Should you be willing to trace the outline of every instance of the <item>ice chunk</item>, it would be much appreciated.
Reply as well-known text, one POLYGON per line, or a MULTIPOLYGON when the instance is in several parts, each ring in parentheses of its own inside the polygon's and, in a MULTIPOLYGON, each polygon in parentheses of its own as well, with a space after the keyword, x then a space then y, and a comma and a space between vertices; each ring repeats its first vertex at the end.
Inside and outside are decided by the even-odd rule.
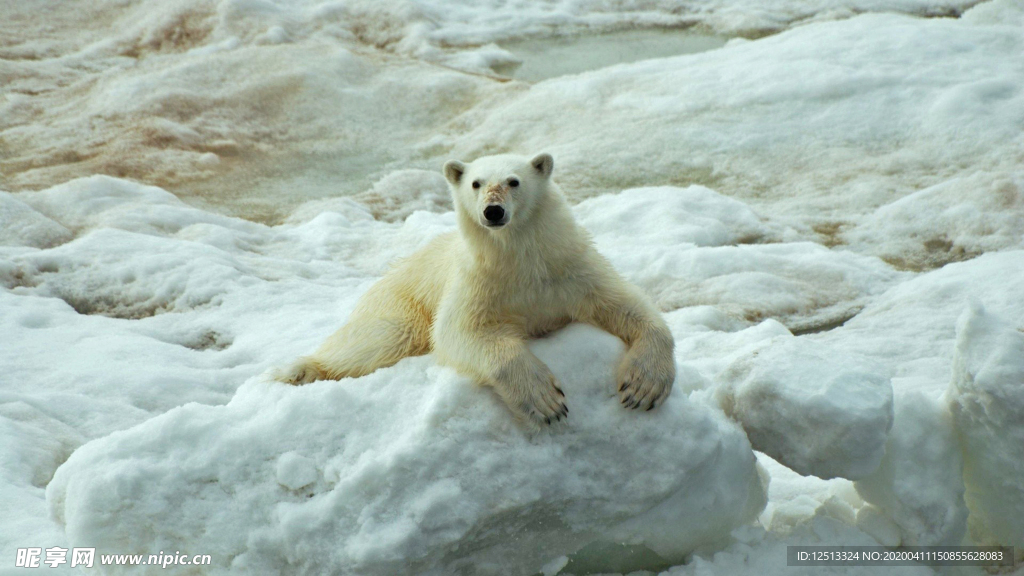
POLYGON ((958 319, 952 383, 947 393, 963 451, 964 465, 965 500, 970 511, 969 524, 972 539, 979 543, 994 543, 1013 546, 1019 551, 1024 545, 1024 448, 1024 333, 1015 325, 987 311, 979 302, 973 301, 958 319))
POLYGON ((864 506, 864 501, 856 492, 851 481, 840 478, 826 480, 813 476, 800 475, 762 452, 758 452, 758 461, 770 478, 768 498, 768 504, 759 518, 759 523, 771 532, 786 533, 791 531, 820 511, 832 517, 852 524, 855 520, 856 510, 864 506))
MULTIPOLYGON (((877 508, 879 514, 891 520, 898 529, 896 544, 911 546, 952 546, 961 544, 967 528, 967 509, 963 497, 962 460, 948 407, 936 398, 919 391, 909 391, 896 396, 894 425, 890 432, 881 466, 872 474, 856 483, 857 490, 865 500, 877 508)), ((858 516, 858 525, 863 524, 882 536, 883 523, 872 519, 872 513, 862 511, 858 516)))
POLYGON ((216 568, 258 573, 289 571, 348 574, 454 573, 472 566, 475 573, 533 574, 560 564, 562 556, 584 560, 626 543, 656 562, 677 562, 700 545, 723 540, 731 530, 755 518, 765 505, 764 489, 753 453, 742 431, 717 410, 675 394, 664 406, 648 414, 624 410, 614 399, 614 368, 624 349, 618 339, 589 326, 574 325, 531 346, 561 380, 572 411, 567 425, 533 434, 520 428, 496 396, 425 357, 411 358, 363 378, 295 387, 250 380, 227 406, 185 405, 133 428, 85 444, 57 472, 46 493, 54 515, 64 524, 70 543, 123 553, 173 549, 201 550, 212 555, 216 568))
POLYGON ((886 438, 893 421, 892 391, 887 373, 868 360, 805 338, 780 336, 740 357, 717 377, 721 382, 716 395, 726 411, 743 425, 755 449, 762 451, 801 474, 812 474, 821 478, 842 477, 852 479, 862 478, 875 471, 882 459, 886 438))

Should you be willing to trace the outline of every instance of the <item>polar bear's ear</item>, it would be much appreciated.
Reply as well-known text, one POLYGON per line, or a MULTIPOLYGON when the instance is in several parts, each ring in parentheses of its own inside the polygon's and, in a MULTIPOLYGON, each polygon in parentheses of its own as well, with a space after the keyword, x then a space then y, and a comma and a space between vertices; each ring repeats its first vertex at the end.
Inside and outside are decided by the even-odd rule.
POLYGON ((453 185, 457 185, 460 181, 467 167, 463 163, 456 160, 450 160, 444 164, 443 169, 444 177, 453 185))
POLYGON ((553 159, 551 155, 546 153, 542 153, 534 157, 530 162, 531 166, 543 176, 548 178, 551 174, 553 169, 553 159))

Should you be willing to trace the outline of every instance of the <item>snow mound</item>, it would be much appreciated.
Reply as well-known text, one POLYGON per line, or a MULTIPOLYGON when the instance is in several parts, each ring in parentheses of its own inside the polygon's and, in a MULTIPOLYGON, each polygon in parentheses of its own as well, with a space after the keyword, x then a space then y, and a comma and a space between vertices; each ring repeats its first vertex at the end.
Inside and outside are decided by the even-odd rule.
POLYGON ((857 479, 874 472, 882 460, 887 434, 893 422, 892 389, 885 371, 867 359, 803 338, 781 336, 747 351, 718 376, 722 383, 715 393, 726 412, 742 424, 754 448, 765 453, 799 473, 827 479, 837 477, 857 479))
POLYGON ((27 246, 41 248, 46 248, 60 244, 70 239, 71 234, 67 229, 38 212, 18 199, 14 195, 0 191, 0 246, 27 246))
POLYGON ((718 411, 676 394, 661 409, 648 413, 625 412, 614 400, 614 366, 624 348, 619 340, 592 327, 574 325, 531 346, 561 380, 572 411, 567 425, 532 434, 518 427, 496 397, 426 357, 412 358, 363 378, 294 388, 255 379, 245 383, 227 406, 185 405, 130 429, 87 443, 59 468, 46 490, 52 513, 64 525, 69 543, 122 553, 149 553, 154 550, 197 550, 213 555, 214 572, 377 574, 448 574, 472 568, 475 573, 532 574, 568 561, 597 562, 625 544, 651 565, 680 561, 698 546, 722 541, 764 509, 765 492, 753 452, 742 431, 718 411))
POLYGON ((952 382, 948 394, 963 451, 964 465, 965 500, 970 511, 969 525, 974 542, 1014 546, 1019 552, 1024 546, 1024 487, 1020 480, 1024 475, 1024 334, 1018 327, 989 312, 974 300, 958 319, 952 382))
POLYGON ((617 194, 600 196, 580 202, 576 207, 580 223, 589 229, 604 232, 600 241, 612 246, 627 242, 650 246, 668 243, 701 246, 720 246, 755 242, 777 237, 777 233, 746 205, 739 201, 722 195, 706 187, 694 185, 686 188, 667 186, 629 189, 617 194))
POLYGON ((251 232, 266 229, 260 225, 240 219, 227 217, 189 206, 169 192, 158 187, 143 185, 127 180, 100 175, 76 179, 38 192, 20 194, 19 199, 72 231, 79 232, 104 228, 123 230, 158 236, 165 236, 177 233, 194 224, 211 224, 234 230, 251 232))

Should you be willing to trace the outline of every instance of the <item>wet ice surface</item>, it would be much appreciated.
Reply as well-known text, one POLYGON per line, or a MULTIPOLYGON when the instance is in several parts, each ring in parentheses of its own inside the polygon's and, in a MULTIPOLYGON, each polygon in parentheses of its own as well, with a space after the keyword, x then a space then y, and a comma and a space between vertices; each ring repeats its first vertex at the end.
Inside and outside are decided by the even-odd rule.
POLYGON ((477 5, 457 2, 250 3, 184 1, 65 5, 5 4, 0 14, 0 430, 0 554, 10 560, 16 547, 99 545, 109 552, 152 554, 169 545, 216 554, 217 568, 272 573, 305 569, 389 573, 406 564, 443 573, 469 565, 496 573, 657 569, 672 574, 774 573, 790 544, 1023 544, 1021 536, 1021 343, 1024 283, 1024 12, 1013 2, 829 1, 762 6, 760 2, 648 3, 585 2, 477 5), (262 381, 264 371, 309 351, 342 323, 357 299, 390 265, 455 225, 440 166, 447 158, 543 150, 555 154, 555 173, 602 254, 660 305, 676 339, 677 390, 663 412, 632 417, 604 399, 600 381, 621 345, 579 326, 536 343, 536 352, 575 385, 571 428, 535 439, 513 426, 492 397, 424 356, 353 382, 282 390, 262 381), (688 54, 692 29, 734 39, 688 54), (522 60, 514 81, 497 78, 522 60))
POLYGON ((589 71, 613 65, 647 59, 702 52, 723 46, 728 38, 713 35, 696 33, 685 30, 631 30, 595 35, 527 39, 502 43, 501 46, 523 62, 517 66, 513 64, 500 66, 497 71, 502 72, 518 80, 534 82, 560 76, 589 71))

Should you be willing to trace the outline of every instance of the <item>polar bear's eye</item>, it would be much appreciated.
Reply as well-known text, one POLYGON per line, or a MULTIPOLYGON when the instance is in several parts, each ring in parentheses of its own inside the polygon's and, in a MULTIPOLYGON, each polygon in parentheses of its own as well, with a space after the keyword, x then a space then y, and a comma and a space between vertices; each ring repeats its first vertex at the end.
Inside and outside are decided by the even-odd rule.
POLYGON ((472 182, 472 187, 475 189, 479 189, 481 186, 481 184, 479 180, 477 180, 472 182))
POLYGON ((509 185, 512 187, 518 187, 519 185, 519 180, 514 178, 509 181, 509 185))

